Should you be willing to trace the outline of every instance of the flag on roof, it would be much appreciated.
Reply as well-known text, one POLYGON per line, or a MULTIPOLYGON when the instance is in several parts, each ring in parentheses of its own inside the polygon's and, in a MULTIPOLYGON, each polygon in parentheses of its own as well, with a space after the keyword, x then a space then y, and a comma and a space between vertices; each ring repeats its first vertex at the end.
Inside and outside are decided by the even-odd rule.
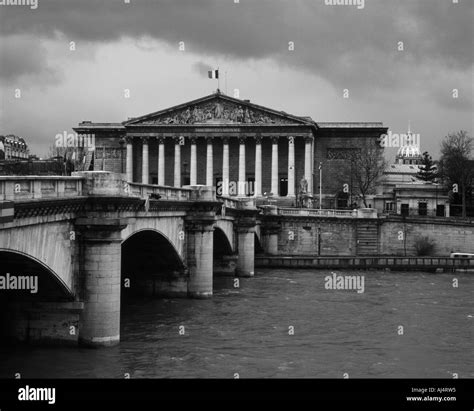
POLYGON ((216 70, 208 71, 208 77, 212 79, 218 79, 219 77, 219 71, 217 68, 216 70))

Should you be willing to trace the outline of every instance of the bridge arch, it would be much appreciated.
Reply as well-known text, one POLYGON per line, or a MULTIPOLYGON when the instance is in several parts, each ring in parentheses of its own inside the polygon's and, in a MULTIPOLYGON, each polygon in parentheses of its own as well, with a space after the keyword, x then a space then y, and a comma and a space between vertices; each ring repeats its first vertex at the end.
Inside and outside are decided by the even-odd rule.
POLYGON ((229 255, 233 254, 233 248, 226 234, 222 228, 216 226, 214 229, 214 255, 229 255))
MULTIPOLYGON (((11 276, 36 276, 38 279, 37 287, 38 285, 37 293, 32 293, 43 299, 52 300, 52 299, 73 300, 74 294, 70 286, 50 267, 42 261, 35 257, 26 253, 20 251, 0 248, 0 276, 6 277, 7 272, 11 276)), ((0 296, 12 294, 3 293, 0 296)))
POLYGON ((122 295, 125 300, 129 297, 138 296, 187 296, 187 276, 186 267, 178 250, 166 235, 156 229, 140 229, 127 236, 122 243, 121 258, 122 295))
POLYGON ((128 239, 133 235, 142 231, 154 231, 166 238, 169 243, 170 243, 183 261, 185 257, 185 243, 184 238, 185 232, 183 216, 165 216, 167 217, 153 218, 139 218, 133 219, 121 233, 122 240, 124 241, 128 239))
POLYGON ((0 248, 0 272, 2 287, 0 291, 0 343, 20 342, 38 344, 44 344, 61 342, 66 343, 73 343, 77 339, 80 307, 74 307, 74 294, 63 279, 47 265, 33 256, 19 251, 0 248), (12 289, 13 287, 22 289, 12 289))
MULTIPOLYGON (((75 261, 73 257, 77 251, 77 246, 79 238, 71 221, 61 221, 44 224, 37 224, 6 229, 0 231, 0 250, 21 254, 37 262, 56 275, 61 283, 65 284, 68 291, 72 294, 77 294, 76 285, 74 278, 75 261)), ((0 269, 2 265, 0 262, 0 269)))
MULTIPOLYGON (((235 244, 234 225, 234 221, 230 219, 226 218, 224 219, 220 218, 222 219, 218 219, 214 227, 214 231, 219 230, 224 235, 226 239, 228 244, 230 244, 231 249, 232 253, 235 252, 235 244)), ((216 237, 213 238, 216 239, 216 237)))

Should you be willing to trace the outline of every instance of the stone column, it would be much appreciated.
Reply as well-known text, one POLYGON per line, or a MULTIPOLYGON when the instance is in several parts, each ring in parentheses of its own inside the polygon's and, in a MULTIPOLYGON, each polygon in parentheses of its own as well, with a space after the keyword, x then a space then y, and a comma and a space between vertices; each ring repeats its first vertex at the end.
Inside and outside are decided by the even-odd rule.
POLYGON ((241 138, 239 141, 239 165, 238 192, 238 196, 246 196, 246 165, 245 142, 245 138, 241 138))
POLYGON ((144 184, 148 184, 149 182, 149 152, 148 141, 148 137, 143 137, 142 140, 142 183, 144 184))
POLYGON ((126 177, 128 182, 133 182, 133 140, 131 137, 127 137, 126 140, 126 177))
POLYGON ((181 187, 181 149, 180 140, 182 137, 175 139, 175 143, 174 162, 174 186, 177 187, 181 187))
POLYGON ((190 156, 190 185, 194 186, 195 185, 197 184, 197 154, 196 139, 192 137, 191 141, 190 156))
POLYGON ((158 185, 165 185, 165 151, 164 138, 159 138, 158 141, 158 185))
POLYGON ((262 152, 261 137, 256 137, 255 159, 255 197, 260 197, 262 194, 262 152))
POLYGON ((288 192, 287 197, 295 197, 295 137, 291 136, 289 137, 288 154, 288 192))
POLYGON ((229 194, 229 143, 227 138, 223 138, 223 156, 222 185, 222 189, 223 187, 222 194, 224 196, 228 196, 229 194))
POLYGON ((272 192, 274 196, 278 196, 279 192, 279 187, 278 164, 278 138, 274 137, 276 138, 272 138, 272 152, 271 175, 271 192, 272 192))
POLYGON ((79 327, 79 341, 83 344, 93 346, 109 346, 119 343, 120 337, 120 305, 121 283, 121 230, 126 227, 126 219, 82 218, 76 219, 76 225, 82 233, 81 237, 83 249, 82 260, 80 261, 81 275, 84 282, 82 298, 84 302, 84 309, 81 315, 79 327))
POLYGON ((213 288, 213 245, 215 216, 214 213, 199 213, 198 215, 194 214, 188 215, 185 219, 185 225, 187 237, 186 247, 187 253, 187 265, 189 274, 188 287, 188 296, 194 298, 208 298, 212 296, 213 288))
POLYGON ((254 276, 254 253, 255 231, 255 219, 240 220, 237 224, 237 238, 238 250, 237 271, 237 275, 241 277, 249 277, 254 276))
POLYGON ((304 170, 305 178, 308 184, 307 194, 312 194, 313 185, 312 176, 312 152, 311 154, 312 148, 312 138, 306 138, 305 141, 305 166, 304 170))
POLYGON ((214 185, 213 176, 213 139, 208 137, 207 142, 207 147, 206 168, 206 185, 208 186, 212 186, 214 185))

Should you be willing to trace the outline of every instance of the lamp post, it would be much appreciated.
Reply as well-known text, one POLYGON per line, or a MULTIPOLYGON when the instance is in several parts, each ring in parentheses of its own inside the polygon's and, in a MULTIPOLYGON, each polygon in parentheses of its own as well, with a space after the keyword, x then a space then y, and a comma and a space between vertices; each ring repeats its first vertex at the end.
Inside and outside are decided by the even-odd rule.
POLYGON ((322 162, 320 162, 319 167, 319 208, 321 211, 322 207, 322 162))

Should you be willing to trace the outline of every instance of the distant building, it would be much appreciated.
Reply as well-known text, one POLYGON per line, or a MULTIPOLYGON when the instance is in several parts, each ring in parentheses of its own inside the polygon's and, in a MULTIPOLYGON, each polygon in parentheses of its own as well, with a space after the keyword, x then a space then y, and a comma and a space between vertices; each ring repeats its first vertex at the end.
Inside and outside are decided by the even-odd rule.
POLYGON ((28 159, 29 155, 29 149, 24 139, 21 137, 9 134, 11 135, 0 136, 0 160, 13 160, 28 159))
POLYGON ((389 164, 385 170, 378 186, 377 194, 373 198, 374 206, 379 212, 403 215, 432 216, 447 217, 450 215, 448 191, 443 185, 433 182, 427 182, 420 180, 417 176, 422 160, 422 155, 418 146, 409 144, 401 147, 397 153, 394 164, 389 164))

